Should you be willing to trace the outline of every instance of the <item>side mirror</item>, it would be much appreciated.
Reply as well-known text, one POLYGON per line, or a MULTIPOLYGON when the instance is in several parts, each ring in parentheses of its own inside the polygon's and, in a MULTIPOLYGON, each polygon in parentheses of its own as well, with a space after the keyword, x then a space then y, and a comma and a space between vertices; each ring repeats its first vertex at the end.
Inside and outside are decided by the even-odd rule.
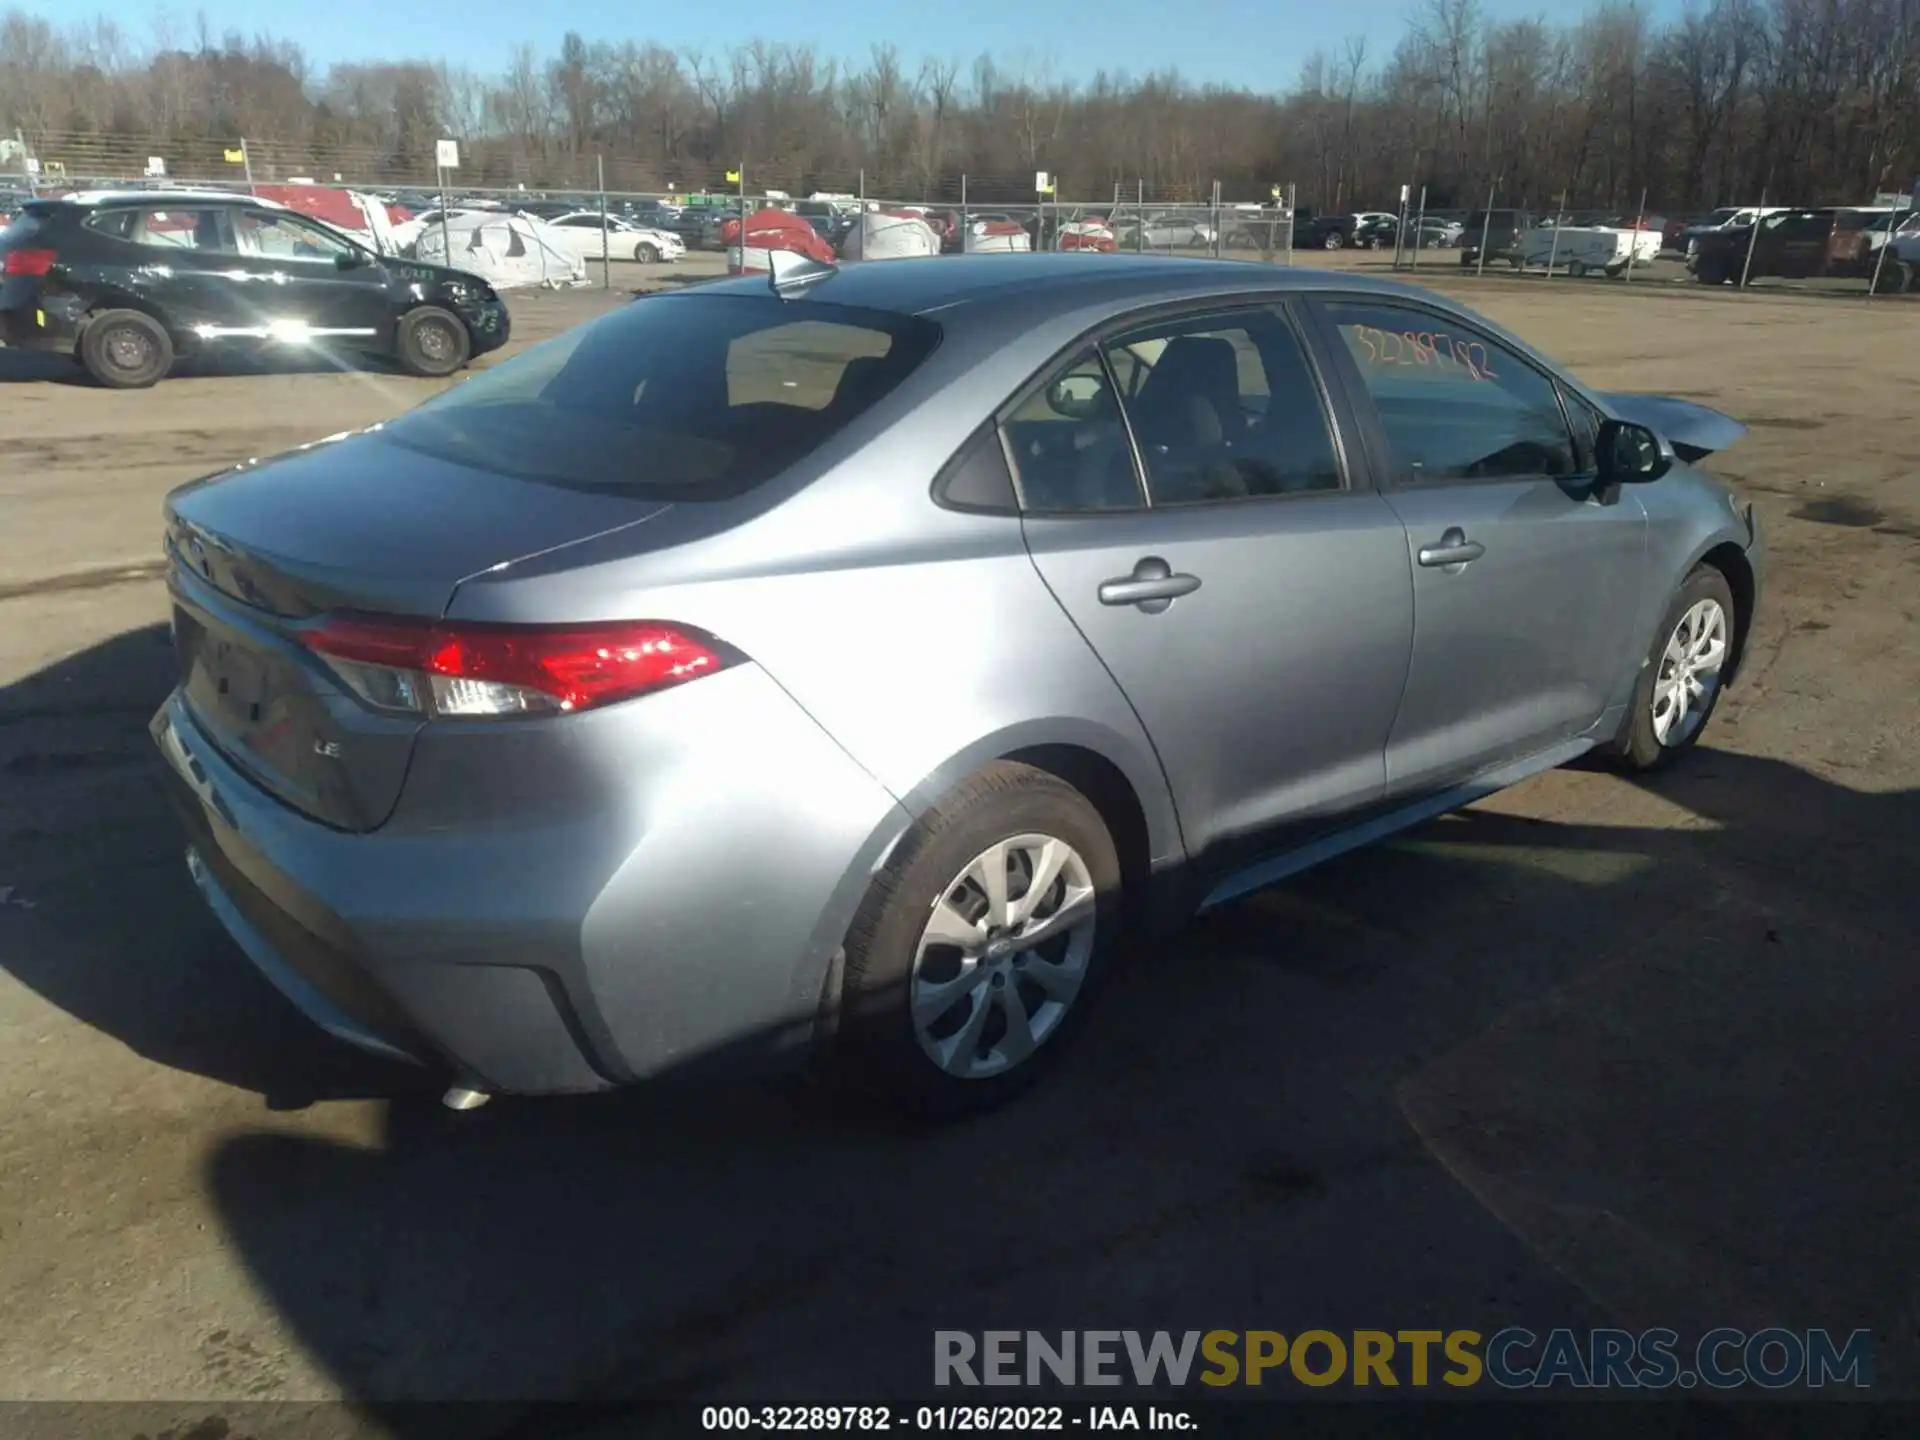
POLYGON ((370 263, 369 257, 362 251, 354 249, 336 255, 334 261, 336 268, 343 271, 359 268, 370 263))
POLYGON ((1608 419, 1601 425, 1596 444, 1596 457, 1600 480, 1605 486, 1656 481, 1670 471, 1678 461, 1671 446, 1650 428, 1629 422, 1608 419))

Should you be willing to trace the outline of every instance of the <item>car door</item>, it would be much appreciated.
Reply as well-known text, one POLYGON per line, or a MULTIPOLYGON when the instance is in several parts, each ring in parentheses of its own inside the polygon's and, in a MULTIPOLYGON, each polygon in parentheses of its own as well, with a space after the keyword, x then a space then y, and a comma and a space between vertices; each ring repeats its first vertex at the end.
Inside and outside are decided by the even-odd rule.
POLYGON ((584 261, 597 261, 602 259, 608 245, 612 244, 612 237, 621 227, 620 222, 609 216, 605 223, 605 244, 601 218, 597 215, 576 215, 564 216, 553 224, 569 254, 584 261))
POLYGON ((1786 278, 1805 278, 1819 274, 1825 269, 1827 247, 1835 224, 1832 213, 1795 212, 1779 217, 1768 217, 1780 221, 1773 238, 1775 251, 1774 262, 1767 272, 1786 278))
POLYGON ((392 342, 394 318, 387 273, 376 257, 328 227, 291 212, 248 208, 233 213, 248 320, 245 332, 257 338, 293 343, 314 338, 358 348, 384 348, 392 342))
POLYGON ((1042 577, 1127 695, 1155 746, 1176 804, 1188 850, 1206 870, 1223 871, 1309 837, 1381 795, 1385 746, 1412 646, 1411 584, 1404 528, 1350 455, 1346 428, 1287 308, 1279 304, 1180 315, 1118 330, 1075 356, 1003 414, 1002 433, 1021 493, 1027 546, 1042 577))
POLYGON ((156 204, 125 211, 124 228, 109 231, 138 247, 138 258, 125 275, 128 288, 152 304, 176 337, 216 346, 245 324, 244 286, 237 274, 237 254, 226 207, 156 204))
POLYGON ((1596 725, 1631 664, 1645 562, 1646 514, 1632 493, 1598 486, 1591 452, 1599 416, 1535 363, 1461 317, 1410 302, 1355 296, 1314 301, 1323 339, 1357 397, 1365 397, 1368 443, 1386 478, 1384 495, 1405 526, 1412 563, 1415 635, 1406 687, 1386 750, 1387 783, 1394 793, 1435 788, 1572 741, 1596 725))

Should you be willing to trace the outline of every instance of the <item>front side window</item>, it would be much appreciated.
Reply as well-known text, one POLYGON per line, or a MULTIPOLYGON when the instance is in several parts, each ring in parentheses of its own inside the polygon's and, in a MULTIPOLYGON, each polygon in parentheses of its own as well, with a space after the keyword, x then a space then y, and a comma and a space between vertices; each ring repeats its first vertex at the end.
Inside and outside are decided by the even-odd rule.
POLYGON ((1292 327, 1272 310, 1182 319, 1123 336, 1104 347, 1108 364, 1119 383, 1154 505, 1198 503, 1340 489, 1342 481, 1328 419, 1318 386, 1292 327))
POLYGON ((1577 469, 1584 474, 1592 473, 1597 469, 1598 437, 1604 417, 1589 404, 1564 386, 1561 390, 1561 399, 1572 432, 1577 469))
POLYGON ((801 321, 790 304, 770 296, 659 295, 572 330, 467 380, 375 431, 382 439, 430 455, 544 484, 677 500, 726 499, 771 479, 817 448, 906 379, 939 344, 939 326, 918 317, 810 302, 801 321))
POLYGON ((332 263, 337 257, 350 254, 354 247, 343 238, 315 224, 292 216, 245 210, 235 216, 235 227, 244 253, 268 259, 332 263))
POLYGON ((1144 503, 1113 379, 1095 351, 1088 349, 1069 362, 1006 418, 1002 430, 1024 508, 1030 511, 1076 513, 1133 509, 1144 503))
POLYGON ((1379 303, 1337 302, 1325 307, 1377 411, 1390 450, 1393 472, 1400 483, 1575 475, 1579 468, 1555 383, 1511 350, 1480 333, 1426 312, 1379 303))

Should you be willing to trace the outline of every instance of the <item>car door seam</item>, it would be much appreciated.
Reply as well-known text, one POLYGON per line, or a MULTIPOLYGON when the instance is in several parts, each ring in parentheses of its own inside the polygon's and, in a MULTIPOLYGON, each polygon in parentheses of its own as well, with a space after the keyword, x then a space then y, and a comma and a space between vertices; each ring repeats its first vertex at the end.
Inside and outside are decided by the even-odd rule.
POLYGON ((1077 618, 1050 582, 1034 553, 1032 542, 1026 527, 1026 516, 1020 519, 1023 550, 1040 583, 1112 684, 1140 728, 1165 786, 1183 856, 1190 853, 1179 801, 1157 741, 1126 688, 1082 628, 1077 618))

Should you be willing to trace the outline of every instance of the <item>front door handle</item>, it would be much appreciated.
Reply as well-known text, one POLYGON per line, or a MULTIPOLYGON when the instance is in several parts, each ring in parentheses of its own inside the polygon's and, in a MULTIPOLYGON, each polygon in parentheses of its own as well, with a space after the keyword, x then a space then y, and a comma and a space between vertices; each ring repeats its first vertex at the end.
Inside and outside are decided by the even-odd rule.
POLYGON ((1485 547, 1480 543, 1468 540, 1463 529, 1451 526, 1443 535, 1438 545, 1422 547, 1417 554, 1418 563, 1424 567, 1437 568, 1468 564, 1484 555, 1485 547))
POLYGON ((1201 582, 1197 576, 1174 572, 1165 560, 1158 557, 1146 557, 1137 562, 1130 576, 1101 582, 1097 593, 1101 603, 1112 606, 1135 605, 1146 613, 1157 614, 1165 611, 1175 599, 1189 594, 1200 588, 1201 582))

